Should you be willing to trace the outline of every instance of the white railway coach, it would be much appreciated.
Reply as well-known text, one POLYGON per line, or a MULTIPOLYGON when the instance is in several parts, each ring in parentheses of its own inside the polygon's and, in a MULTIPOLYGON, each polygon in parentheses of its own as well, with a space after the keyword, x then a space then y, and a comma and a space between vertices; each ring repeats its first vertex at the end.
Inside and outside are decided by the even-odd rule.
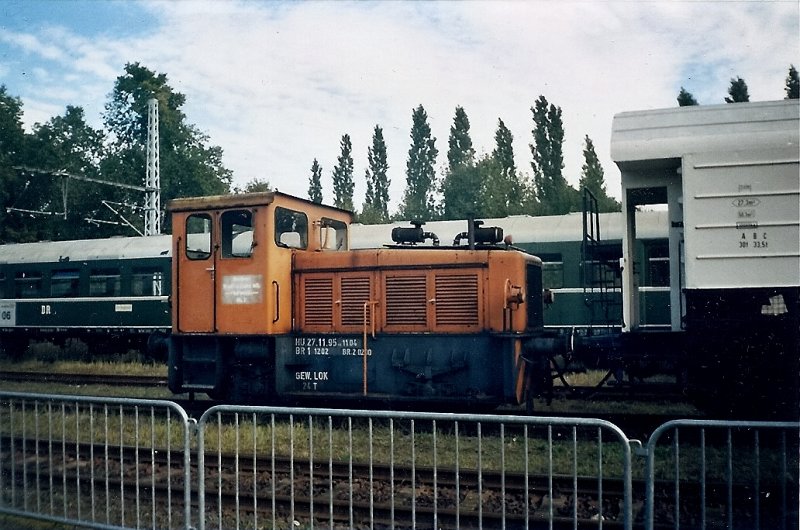
POLYGON ((669 215, 670 324, 676 347, 684 348, 694 386, 711 401, 737 412, 750 408, 761 415, 769 410, 798 411, 798 299, 800 295, 800 101, 742 103, 620 113, 614 118, 610 154, 621 170, 623 212, 626 220, 623 242, 624 333, 642 334, 637 276, 631 266, 640 234, 633 212, 643 205, 664 204, 669 215))

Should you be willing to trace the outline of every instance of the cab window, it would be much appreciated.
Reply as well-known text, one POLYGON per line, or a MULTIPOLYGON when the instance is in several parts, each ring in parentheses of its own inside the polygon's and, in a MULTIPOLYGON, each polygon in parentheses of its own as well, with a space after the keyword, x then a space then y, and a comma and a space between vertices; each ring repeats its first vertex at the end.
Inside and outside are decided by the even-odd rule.
POLYGON ((275 210, 275 243, 279 246, 289 248, 306 249, 308 245, 308 218, 304 213, 284 208, 278 207, 275 210))
POLYGON ((211 217, 207 214, 191 214, 186 221, 186 230, 185 249, 186 257, 191 260, 203 260, 211 257, 211 217))
POLYGON ((327 250, 348 250, 347 224, 341 221, 325 218, 320 219, 320 239, 319 248, 327 250))
POLYGON ((231 210, 223 213, 221 217, 222 241, 222 258, 245 258, 251 256, 254 248, 253 219, 252 212, 248 210, 231 210))

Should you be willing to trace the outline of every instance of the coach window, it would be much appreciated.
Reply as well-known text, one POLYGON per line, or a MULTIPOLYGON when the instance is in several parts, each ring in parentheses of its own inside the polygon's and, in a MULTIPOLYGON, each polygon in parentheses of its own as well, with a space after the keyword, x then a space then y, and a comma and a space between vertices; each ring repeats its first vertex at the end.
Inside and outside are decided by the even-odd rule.
POLYGON ((539 256, 542 261, 542 283, 544 288, 555 289, 562 288, 564 285, 564 271, 562 255, 560 254, 540 254, 539 256))
POLYGON ((328 250, 348 250, 347 224, 341 221, 325 218, 320 219, 320 248, 328 250))
POLYGON ((289 248, 306 249, 308 245, 308 221, 307 217, 304 213, 284 208, 277 207, 275 211, 275 241, 278 246, 289 248))
POLYGON ((121 277, 118 269, 92 269, 89 278, 89 295, 96 297, 112 297, 121 295, 121 277))
POLYGON ((133 296, 158 296, 162 295, 163 287, 163 273, 159 268, 144 267, 133 269, 131 287, 133 296))
POLYGON ((221 217, 222 242, 222 258, 237 258, 250 257, 253 251, 254 245, 252 212, 248 210, 231 210, 223 213, 221 217))
POLYGON ((77 297, 79 294, 80 275, 78 270, 57 270, 52 272, 51 281, 51 296, 67 298, 70 297, 77 297))
POLYGON ((2 299, 6 298, 6 292, 5 294, 6 286, 6 277, 5 273, 0 272, 0 299, 2 299))
POLYGON ((187 258, 193 260, 203 260, 211 257, 211 217, 207 214, 191 214, 186 221, 186 229, 185 250, 187 258))
POLYGON ((669 273, 670 264, 669 259, 669 248, 668 243, 654 243, 646 246, 645 253, 646 251, 648 265, 647 276, 645 280, 645 285, 656 287, 666 287, 670 286, 669 273))
POLYGON ((37 271, 30 271, 26 272, 18 272, 15 276, 15 294, 17 298, 35 298, 41 296, 42 284, 42 274, 37 271))

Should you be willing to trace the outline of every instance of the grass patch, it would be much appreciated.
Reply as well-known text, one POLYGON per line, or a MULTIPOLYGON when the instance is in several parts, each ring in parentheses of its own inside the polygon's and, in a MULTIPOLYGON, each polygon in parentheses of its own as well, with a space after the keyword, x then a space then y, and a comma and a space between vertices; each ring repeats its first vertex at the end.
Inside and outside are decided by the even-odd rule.
POLYGON ((49 362, 33 359, 16 362, 6 360, 0 361, 0 370, 11 371, 20 371, 38 373, 55 373, 78 374, 109 375, 152 376, 158 376, 167 377, 167 365, 161 364, 134 362, 117 362, 109 360, 99 360, 88 362, 69 360, 49 362))
POLYGON ((156 388, 138 387, 127 387, 103 385, 74 385, 54 383, 33 383, 0 381, 0 391, 65 395, 130 398, 149 399, 164 399, 171 400, 177 397, 165 387, 156 388))

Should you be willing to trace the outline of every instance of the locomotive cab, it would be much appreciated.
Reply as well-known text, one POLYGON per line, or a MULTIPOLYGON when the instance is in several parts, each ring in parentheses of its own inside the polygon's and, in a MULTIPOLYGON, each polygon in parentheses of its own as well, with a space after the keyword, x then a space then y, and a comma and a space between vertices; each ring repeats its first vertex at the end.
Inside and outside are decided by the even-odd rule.
MULTIPOLYGON (((346 251, 349 244, 347 228, 352 218, 349 212, 316 204, 276 192, 252 194, 172 200, 168 207, 173 217, 173 314, 170 365, 170 386, 175 392, 200 391, 222 396, 228 393, 235 366, 247 366, 238 361, 255 358, 254 367, 266 368, 270 365, 275 336, 289 333, 292 328, 292 262, 294 254, 327 251, 346 251)), ((265 371, 254 393, 269 392, 273 387, 265 371)))

